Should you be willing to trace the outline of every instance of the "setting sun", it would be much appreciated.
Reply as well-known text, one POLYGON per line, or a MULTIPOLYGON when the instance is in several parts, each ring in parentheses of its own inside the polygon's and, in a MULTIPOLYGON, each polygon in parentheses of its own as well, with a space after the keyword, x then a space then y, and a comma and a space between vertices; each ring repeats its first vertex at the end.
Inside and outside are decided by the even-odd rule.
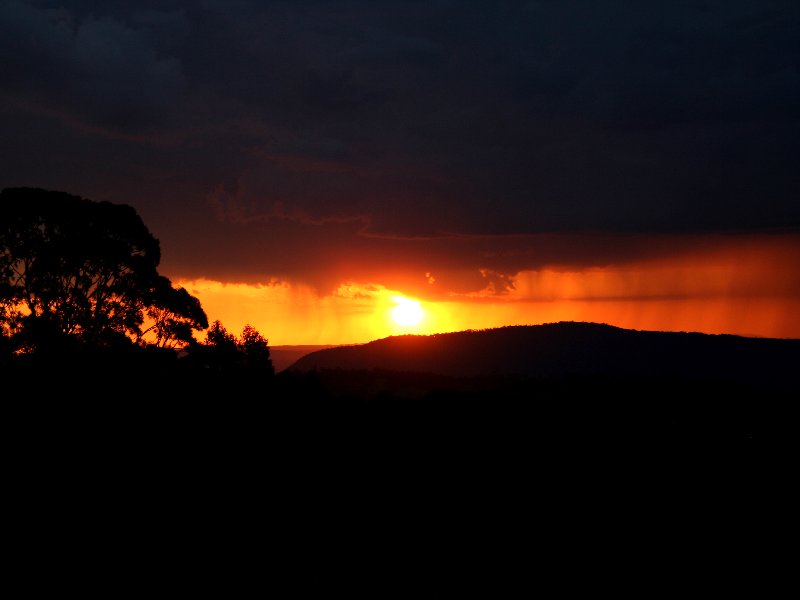
POLYGON ((402 297, 398 297, 394 300, 398 303, 392 310, 391 314, 393 319, 398 325, 405 326, 415 326, 420 323, 424 315, 423 309, 417 301, 402 297))

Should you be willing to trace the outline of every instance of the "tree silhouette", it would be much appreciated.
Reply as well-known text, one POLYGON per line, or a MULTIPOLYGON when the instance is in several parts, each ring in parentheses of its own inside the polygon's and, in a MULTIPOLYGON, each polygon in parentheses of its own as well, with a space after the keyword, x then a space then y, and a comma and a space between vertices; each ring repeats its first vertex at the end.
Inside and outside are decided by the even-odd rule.
POLYGON ((190 349, 190 362, 210 371, 241 374, 246 373, 263 377, 271 377, 274 373, 274 369, 271 359, 268 341, 250 324, 245 325, 240 338, 229 332, 220 321, 216 320, 209 326, 204 342, 190 349))
POLYGON ((0 325, 6 337, 12 337, 19 351, 38 351, 44 345, 68 339, 86 346, 97 347, 144 343, 147 333, 154 333, 156 345, 166 347, 191 340, 191 331, 206 328, 207 320, 198 301, 183 290, 173 288, 171 282, 156 271, 160 260, 159 242, 148 230, 134 209, 129 205, 93 201, 62 192, 31 188, 7 188, 0 193, 0 325), (154 324, 142 330, 146 315, 154 324))
POLYGON ((160 277, 153 289, 146 312, 152 324, 141 332, 140 340, 146 339, 151 332, 155 335, 154 346, 166 348, 173 348, 179 345, 186 345, 196 343, 192 332, 207 328, 209 323, 198 299, 192 296, 183 288, 174 288, 167 278, 160 277))
POLYGON ((246 366, 251 369, 270 373, 274 373, 274 369, 271 358, 268 342, 256 329, 248 323, 243 329, 241 337, 238 345, 244 356, 244 361, 246 366))
POLYGON ((204 353, 206 365, 211 368, 217 370, 231 370, 236 368, 243 362, 241 354, 240 354, 235 336, 227 331, 220 321, 216 320, 211 326, 206 334, 205 349, 204 353))

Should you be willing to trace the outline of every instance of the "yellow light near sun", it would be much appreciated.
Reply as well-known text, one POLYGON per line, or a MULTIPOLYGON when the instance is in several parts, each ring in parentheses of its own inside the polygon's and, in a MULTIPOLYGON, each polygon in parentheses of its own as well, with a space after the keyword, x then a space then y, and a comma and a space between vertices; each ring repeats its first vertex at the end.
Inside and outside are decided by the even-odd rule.
POLYGON ((225 283, 220 281, 171 279, 175 285, 183 287, 199 299, 211 322, 219 318, 229 332, 239 335, 245 324, 250 324, 269 340, 270 345, 363 343, 393 335, 428 335, 464 330, 565 321, 592 321, 639 330, 696 331, 714 334, 800 338, 800 239, 795 235, 787 239, 734 239, 674 258, 638 262, 594 268, 522 270, 513 277, 513 286, 503 294, 490 287, 476 293, 439 295, 437 300, 418 301, 404 295, 403 291, 372 282, 344 282, 335 291, 323 293, 307 284, 274 279, 262 284, 225 283))
POLYGON ((406 298, 397 296, 392 299, 396 302, 396 306, 391 311, 392 318, 396 324, 406 327, 414 327, 420 324, 424 316, 424 312, 419 302, 406 298))
MULTIPOLYGON (((344 284, 332 294, 320 295, 312 288, 283 281, 274 281, 258 285, 224 283, 210 280, 182 280, 175 278, 175 282, 200 300, 210 322, 219 319, 229 332, 239 335, 245 324, 250 324, 269 340, 270 345, 363 343, 393 335, 417 334, 422 335, 458 329, 449 316, 450 306, 446 304, 419 302, 406 297, 397 290, 390 290, 376 284, 344 284), (398 320, 393 315, 393 310, 398 309, 398 320)), ((196 336, 201 340, 206 333, 200 331, 196 336)))

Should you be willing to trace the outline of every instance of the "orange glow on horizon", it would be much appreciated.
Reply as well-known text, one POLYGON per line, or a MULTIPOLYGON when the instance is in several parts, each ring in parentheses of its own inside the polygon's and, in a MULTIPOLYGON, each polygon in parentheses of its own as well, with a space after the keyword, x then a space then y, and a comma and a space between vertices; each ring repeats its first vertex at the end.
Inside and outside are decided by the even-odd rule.
POLYGON ((362 343, 394 335, 424 334, 563 321, 592 321, 637 330, 688 331, 761 337, 800 338, 800 293, 799 258, 784 248, 735 247, 677 258, 654 260, 596 268, 566 270, 551 268, 523 271, 509 277, 509 289, 497 291, 491 283, 486 289, 463 294, 441 294, 430 300, 406 290, 389 289, 378 283, 344 282, 330 294, 322 295, 309 286, 277 280, 261 285, 234 284, 208 280, 173 280, 200 300, 211 322, 218 318, 229 331, 238 335, 245 324, 251 324, 274 345, 362 343), (398 306, 405 306, 397 318, 398 306))
POLYGON ((269 340, 270 345, 339 344, 363 343, 388 336, 407 334, 429 334, 451 329, 456 324, 448 322, 447 313, 429 308, 429 303, 416 302, 420 314, 414 315, 413 302, 397 291, 373 284, 344 283, 330 295, 320 296, 311 287, 282 281, 275 281, 260 285, 236 284, 207 280, 176 280, 175 284, 183 287, 199 299, 211 322, 219 319, 228 331, 238 335, 246 324, 250 324, 269 340), (399 322, 392 313, 395 309, 405 304, 407 312, 399 322), (400 297, 406 304, 397 302, 400 297))

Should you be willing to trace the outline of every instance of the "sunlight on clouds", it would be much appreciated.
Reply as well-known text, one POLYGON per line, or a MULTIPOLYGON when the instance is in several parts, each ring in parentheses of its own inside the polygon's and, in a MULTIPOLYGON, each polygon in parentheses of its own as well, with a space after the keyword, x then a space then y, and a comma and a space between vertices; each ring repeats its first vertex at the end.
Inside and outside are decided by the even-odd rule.
POLYGON ((402 293, 373 284, 343 283, 330 295, 320 296, 309 286, 276 280, 260 285, 237 284, 202 279, 175 281, 197 297, 206 311, 210 322, 219 319, 229 332, 238 334, 246 324, 251 324, 268 339, 271 345, 363 343, 388 336, 411 333, 426 334, 441 331, 449 322, 447 314, 440 310, 429 308, 427 303, 420 302, 423 314, 419 323, 402 325, 392 318, 392 311, 397 305, 396 299, 402 293))
POLYGON ((678 258, 634 262, 601 268, 523 270, 511 278, 482 271, 481 275, 489 283, 480 291, 450 296, 453 300, 447 306, 450 322, 460 328, 476 329, 514 324, 531 324, 560 321, 594 321, 634 329, 725 333, 752 336, 800 338, 800 278, 798 274, 798 258, 795 245, 782 243, 765 244, 744 243, 738 245, 698 252, 678 258))
POLYGON ((507 299, 542 317, 536 320, 583 320, 609 323, 626 328, 732 334, 773 337, 800 337, 800 301, 795 263, 780 252, 715 252, 680 260, 665 260, 572 271, 541 270, 519 272, 507 299))
MULTIPOLYGON (((480 271, 482 290, 449 295, 447 301, 435 301, 376 283, 344 282, 328 295, 320 295, 314 288, 301 283, 275 280, 259 285, 235 284, 203 279, 174 281, 199 299, 211 322, 218 319, 232 333, 239 334, 246 323, 252 325, 268 339, 271 345, 364 343, 393 335, 424 334, 561 321, 594 321, 631 329, 723 333, 753 336, 800 338, 800 282, 796 252, 787 252, 784 246, 753 246, 688 255, 679 259, 642 261, 600 268, 524 270, 513 276, 490 270, 480 271), (392 318, 400 298, 420 304, 421 320, 392 318)), ((434 281, 433 274, 425 273, 429 284, 434 281)))
POLYGON ((791 291, 787 288, 790 280, 776 275, 769 269, 756 268, 748 269, 736 264, 690 264, 673 262, 665 264, 640 264, 623 267, 585 269, 580 271, 558 271, 552 270, 522 271, 515 277, 510 299, 523 300, 573 300, 674 298, 746 297, 751 296, 777 295, 791 291))

